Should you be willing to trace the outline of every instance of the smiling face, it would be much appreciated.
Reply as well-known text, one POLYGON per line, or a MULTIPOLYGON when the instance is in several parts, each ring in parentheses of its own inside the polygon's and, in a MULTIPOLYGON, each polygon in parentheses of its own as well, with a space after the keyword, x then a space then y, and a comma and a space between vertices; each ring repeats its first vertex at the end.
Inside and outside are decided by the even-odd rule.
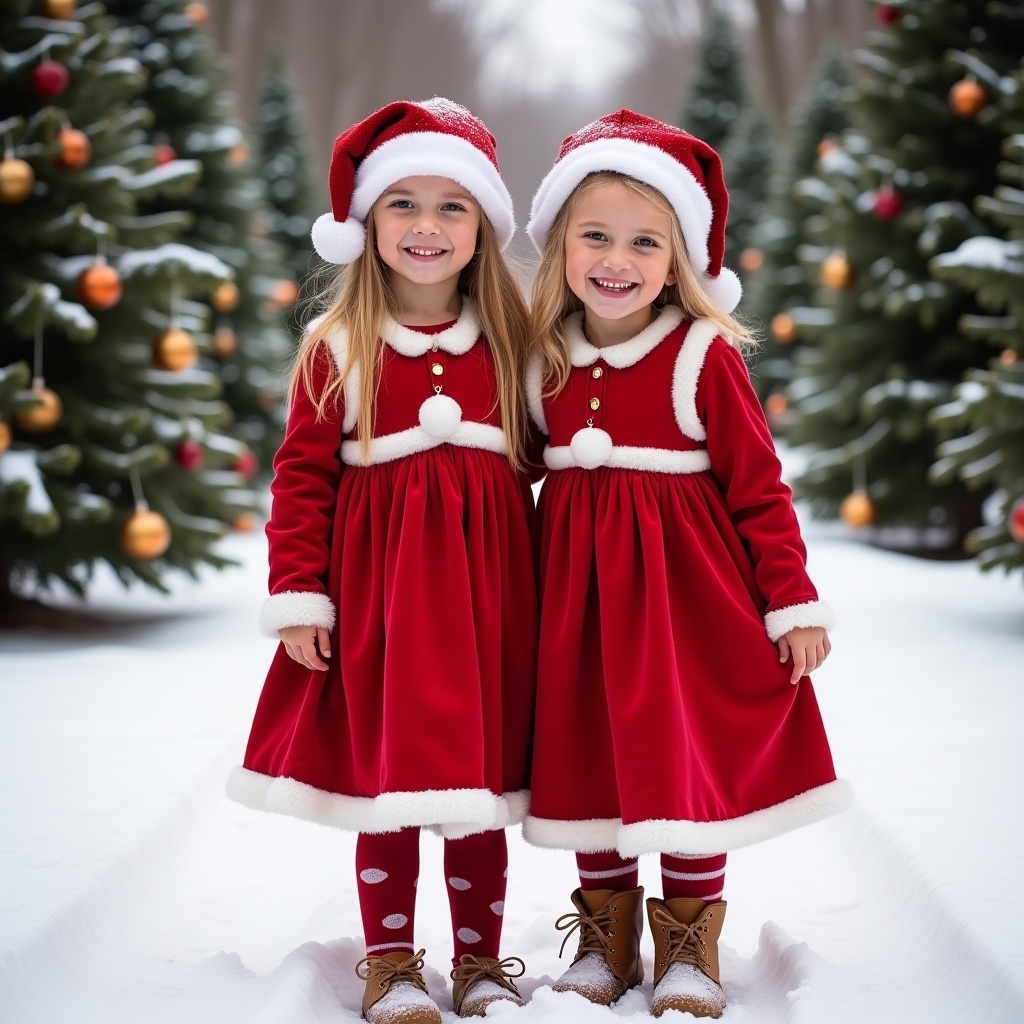
POLYGON ((673 284, 670 215, 617 181, 610 180, 584 192, 575 200, 567 223, 565 239, 566 283, 585 306, 585 324, 588 338, 594 343, 626 340, 643 330, 656 316, 652 304, 666 284, 673 284))
POLYGON ((474 256, 480 222, 479 205, 467 190, 453 180, 431 176, 415 176, 401 179, 389 187, 373 205, 373 218, 377 250, 382 260, 394 273, 393 283, 399 293, 408 286, 419 287, 457 286, 459 275, 474 256))

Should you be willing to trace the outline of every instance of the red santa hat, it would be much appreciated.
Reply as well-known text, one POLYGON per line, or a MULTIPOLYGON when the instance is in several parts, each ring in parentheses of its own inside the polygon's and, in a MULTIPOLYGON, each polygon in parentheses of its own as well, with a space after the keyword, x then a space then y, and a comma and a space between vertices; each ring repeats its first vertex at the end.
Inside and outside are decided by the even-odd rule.
POLYGON ((455 180, 472 194, 491 223, 502 249, 510 241, 515 229, 511 197, 500 175, 495 140, 484 124, 466 109, 450 100, 436 97, 422 102, 400 101, 386 105, 344 132, 335 141, 329 175, 329 187, 332 210, 316 219, 311 234, 315 249, 325 261, 340 264, 352 263, 364 250, 366 234, 364 222, 373 204, 392 183, 409 176, 438 176, 455 180))
POLYGON ((665 196, 676 213, 686 245, 689 263, 717 308, 725 314, 736 308, 743 291, 737 275, 723 266, 728 198, 720 157, 711 146, 681 129, 624 108, 599 119, 564 140, 555 165, 544 178, 534 197, 527 233, 541 252, 557 215, 578 184, 591 173, 606 171, 621 173, 652 186, 665 196))

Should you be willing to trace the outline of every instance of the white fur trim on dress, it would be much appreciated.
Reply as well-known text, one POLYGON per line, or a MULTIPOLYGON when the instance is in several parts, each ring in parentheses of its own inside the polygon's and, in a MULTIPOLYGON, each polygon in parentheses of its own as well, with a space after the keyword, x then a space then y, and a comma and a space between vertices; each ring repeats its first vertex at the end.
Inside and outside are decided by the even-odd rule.
POLYGON ((236 765, 227 778, 226 791, 228 798, 253 809, 282 814, 346 830, 370 833, 394 832, 410 826, 438 826, 442 831, 447 827, 464 835, 507 827, 513 820, 517 811, 526 809, 529 794, 513 792, 498 796, 486 789, 460 789, 386 793, 373 798, 348 796, 323 790, 290 778, 272 777, 236 765))
POLYGON ((792 629, 818 627, 830 632, 836 628, 836 616, 830 605, 822 601, 813 601, 785 607, 768 612, 764 618, 766 630, 770 641, 775 642, 792 629))
POLYGON ((543 404, 543 391, 542 360, 539 352, 533 352, 528 359, 524 377, 524 387, 529 414, 534 423, 545 435, 549 434, 543 404))
POLYGON ((530 815, 523 821, 523 836, 532 845, 552 849, 569 850, 587 853, 615 851, 619 831, 622 824, 620 819, 597 819, 565 821, 541 818, 530 815))
POLYGON ((353 262, 364 252, 366 243, 366 229, 361 220, 351 217, 342 222, 336 220, 333 213, 328 212, 319 216, 314 222, 311 229, 311 238, 316 252, 327 262, 337 264, 348 264, 353 262))
POLYGON ((653 187, 662 193, 673 207, 682 230, 690 263, 698 276, 703 276, 708 266, 709 258, 707 241, 713 218, 712 203, 705 190, 689 170, 677 160, 659 148, 636 140, 605 138, 579 146, 557 162, 543 179, 534 197, 527 232, 537 249, 542 252, 550 230, 560 210, 578 184, 591 173, 609 171, 632 177, 653 187))
POLYGON ((852 788, 846 780, 837 780, 807 791, 771 807, 729 820, 705 822, 662 820, 644 821, 622 826, 619 831, 617 848, 621 857, 630 858, 646 853, 684 851, 690 854, 710 854, 726 852, 765 841, 800 827, 817 822, 846 810, 853 802, 852 788))
MULTIPOLYGON (((680 474, 698 473, 711 469, 710 458, 705 450, 689 451, 613 445, 607 460, 603 465, 613 468, 680 474)), ((544 451, 544 463, 549 470, 560 470, 572 468, 597 468, 582 465, 575 457, 570 446, 547 446, 544 451)))
POLYGON ((261 633, 275 639, 279 637, 279 630, 292 626, 313 626, 332 630, 335 624, 336 616, 334 604, 327 595, 319 592, 301 592, 287 591, 270 596, 263 602, 259 617, 259 628, 261 633))
MULTIPOLYGON (((344 406, 342 433, 347 434, 354 429, 357 421, 360 398, 360 368, 357 360, 350 369, 343 382, 344 406)), ((348 331, 341 326, 324 338, 330 349, 339 373, 344 372, 348 357, 348 331)), ((309 334, 324 317, 319 317, 308 325, 305 333, 309 334)))
POLYGON ((660 312, 657 318, 637 335, 623 342, 601 348, 592 345, 586 338, 583 328, 583 311, 572 314, 563 321, 563 331, 569 350, 571 364, 575 367, 590 366, 599 359, 603 359, 608 365, 618 369, 630 367, 638 362, 652 351, 683 322, 683 313, 677 306, 666 306, 660 312))
POLYGON ((420 357, 436 346, 451 355, 462 355, 469 352, 480 337, 481 329, 474 305, 466 296, 462 298, 462 310, 456 322, 446 330, 433 334, 428 334, 400 324, 389 317, 382 331, 382 340, 400 354, 409 357, 420 357))
POLYGON ((700 319, 691 324, 677 358, 673 373, 672 390, 673 409, 677 423, 684 435, 698 441, 705 441, 707 437, 706 430, 698 415, 696 404, 696 398, 699 379, 709 348, 720 332, 720 328, 712 320, 700 319))
POLYGON ((421 425, 391 434, 372 438, 370 444, 369 458, 364 461, 360 455, 360 442, 356 440, 344 440, 341 446, 341 459, 346 465, 363 466, 393 461, 402 457, 426 451, 446 443, 464 447, 481 449, 507 456, 507 447, 504 432, 498 427, 471 421, 461 421, 456 430, 449 436, 443 439, 432 435, 421 425))
POLYGON ((722 267, 717 278, 704 274, 701 280, 705 291, 718 311, 724 314, 730 314, 740 302, 743 293, 742 284, 738 276, 730 269, 722 267))
POLYGON ((486 827, 463 823, 450 823, 428 826, 430 830, 448 839, 458 839, 485 831, 496 830, 520 824, 528 814, 530 802, 530 791, 510 791, 497 798, 497 812, 494 822, 486 827))
POLYGON ((479 149, 467 140, 455 135, 439 132, 413 132, 398 136, 382 144, 362 160, 356 172, 349 216, 363 222, 375 201, 395 182, 410 176, 436 176, 452 179, 467 189, 477 201, 493 227, 500 246, 504 248, 512 238, 515 228, 512 199, 497 169, 479 149))

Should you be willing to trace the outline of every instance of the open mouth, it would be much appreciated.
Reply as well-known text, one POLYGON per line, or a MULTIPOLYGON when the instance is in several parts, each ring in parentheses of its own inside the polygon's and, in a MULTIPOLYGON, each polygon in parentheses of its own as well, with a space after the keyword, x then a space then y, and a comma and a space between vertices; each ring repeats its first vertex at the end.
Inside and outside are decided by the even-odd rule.
POLYGON ((446 254, 447 250, 439 248, 427 247, 406 247, 404 251, 416 259, 427 260, 433 260, 446 254))
POLYGON ((613 297, 617 297, 626 295, 639 287, 639 283, 597 278, 591 277, 589 280, 597 291, 601 294, 613 297))

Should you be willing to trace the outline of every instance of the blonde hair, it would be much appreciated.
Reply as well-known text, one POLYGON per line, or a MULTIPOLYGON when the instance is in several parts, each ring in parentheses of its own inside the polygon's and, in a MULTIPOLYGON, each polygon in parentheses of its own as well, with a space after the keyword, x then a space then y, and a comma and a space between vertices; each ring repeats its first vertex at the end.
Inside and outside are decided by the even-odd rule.
POLYGON ((665 286, 653 305, 659 309, 667 305, 677 305, 690 320, 707 319, 714 322, 729 342, 742 350, 753 350, 758 344, 750 330, 735 317, 719 311, 701 285, 687 258, 683 234, 673 207, 660 191, 634 178, 616 172, 602 171, 587 175, 562 206, 550 230, 533 284, 530 318, 531 345, 540 352, 545 394, 557 394, 567 382, 571 367, 568 346, 562 324, 567 315, 584 309, 582 301, 569 288, 566 278, 565 240, 569 222, 577 205, 583 198, 609 183, 618 182, 635 196, 649 202, 669 218, 672 256, 671 271, 676 279, 674 284, 665 286))
MULTIPOLYGON (((361 459, 368 461, 373 428, 383 349, 381 335, 388 317, 397 317, 397 305, 390 281, 390 271, 377 252, 372 210, 366 220, 367 237, 364 252, 340 274, 332 264, 320 269, 316 278, 316 292, 310 305, 321 317, 307 326, 298 349, 289 384, 289 406, 300 383, 316 406, 318 420, 339 408, 345 381, 356 365, 360 368, 357 416, 361 459), (339 369, 325 340, 340 328, 348 332, 348 355, 344 366, 339 369), (321 355, 327 356, 328 378, 320 394, 313 394, 313 367, 321 355)), ((525 399, 522 384, 528 340, 528 316, 523 295, 498 245, 492 225, 481 210, 476 252, 460 275, 459 290, 474 301, 478 318, 493 356, 497 382, 497 401, 510 464, 516 469, 523 469, 526 425, 525 399)))

